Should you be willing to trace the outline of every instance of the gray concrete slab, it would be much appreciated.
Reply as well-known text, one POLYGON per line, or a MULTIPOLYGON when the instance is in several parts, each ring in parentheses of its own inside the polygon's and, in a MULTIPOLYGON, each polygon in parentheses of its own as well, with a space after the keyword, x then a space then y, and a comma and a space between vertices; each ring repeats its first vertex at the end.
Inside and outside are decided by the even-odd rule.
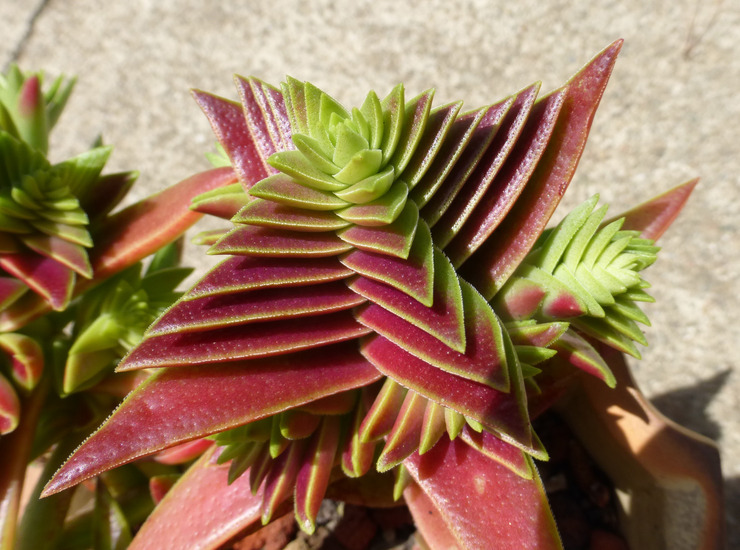
MULTIPOLYGON (((413 92, 436 86, 438 102, 461 98, 471 107, 494 101, 538 79, 546 91, 558 86, 602 48, 619 36, 627 40, 592 130, 591 139, 565 204, 571 206, 598 191, 615 212, 698 175, 702 180, 685 212, 664 239, 660 261, 648 273, 658 302, 648 308, 654 325, 646 331, 651 344, 635 369, 641 385, 667 411, 720 440, 732 507, 740 510, 740 376, 735 345, 740 324, 740 106, 740 4, 731 1, 661 0, 516 2, 429 0, 408 2, 356 0, 218 2, 131 0, 124 3, 52 0, 46 4, 17 57, 24 67, 80 75, 78 88, 52 142, 60 156, 80 151, 99 133, 116 146, 112 167, 142 170, 141 186, 134 198, 153 191, 206 167, 203 155, 212 142, 210 128, 190 98, 187 88, 196 87, 232 97, 231 73, 253 74, 276 84, 287 74, 316 83, 344 102, 354 105, 370 87, 383 92, 400 80, 413 92)), ((0 0, 1 61, 13 52, 31 12, 21 0, 0 0)), ((732 541, 740 547, 740 527, 734 517, 732 541)))
POLYGON ((32 33, 33 26, 48 0, 0 0, 0 67, 6 67, 10 61, 17 57, 32 33))

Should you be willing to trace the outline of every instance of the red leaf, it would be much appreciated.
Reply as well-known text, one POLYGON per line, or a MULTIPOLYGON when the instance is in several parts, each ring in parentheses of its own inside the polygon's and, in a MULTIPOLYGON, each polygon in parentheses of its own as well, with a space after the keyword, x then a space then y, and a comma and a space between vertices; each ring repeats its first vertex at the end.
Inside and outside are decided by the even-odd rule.
POLYGON ((568 330, 552 346, 558 353, 558 357, 568 362, 574 366, 604 381, 606 385, 612 388, 617 384, 613 374, 604 360, 602 356, 590 343, 573 330, 568 330))
POLYGON ((391 223, 383 226, 365 226, 355 225, 339 231, 336 234, 344 241, 360 249, 393 256, 405 259, 409 256, 419 218, 418 209, 413 201, 408 201, 399 217, 391 223))
POLYGON ((419 453, 423 454, 433 447, 445 433, 447 430, 445 415, 448 410, 442 406, 432 401, 427 400, 426 407, 424 411, 419 446, 419 453))
POLYGON ((214 95, 199 91, 194 91, 193 96, 209 120, 217 139, 229 156, 240 181, 246 190, 256 182, 266 177, 269 173, 268 168, 258 153, 248 127, 240 104, 214 95))
MULTIPOLYGON (((39 295, 31 292, 26 292, 12 301, 10 305, 0 311, 0 330, 9 332, 21 328, 37 317, 46 313, 51 309, 50 304, 39 295)), ((27 289, 26 284, 20 283, 27 289)))
POLYGON ((220 188, 212 192, 202 194, 194 198, 189 208, 200 213, 218 217, 223 219, 230 220, 243 208, 252 201, 254 201, 253 197, 246 193, 240 183, 234 183, 234 184, 220 188))
POLYGON ((0 256, 0 266, 12 275, 21 280, 40 296, 55 310, 61 310, 65 308, 72 296, 72 292, 76 278, 72 270, 53 259, 33 253, 21 253, 17 254, 8 254, 0 256))
POLYGON ((237 75, 234 80, 240 97, 245 118, 250 132, 258 153, 267 167, 268 174, 276 173, 275 169, 266 164, 268 157, 277 151, 285 149, 287 144, 283 142, 282 132, 267 101, 263 88, 264 84, 255 78, 245 78, 237 75))
POLYGON ((561 337, 569 327, 568 322, 551 322, 549 323, 540 323, 509 328, 508 333, 515 345, 519 345, 543 347, 549 347, 561 337))
POLYGON ((202 296, 235 293, 255 289, 264 289, 276 287, 289 287, 310 285, 344 279, 352 275, 352 271, 346 268, 335 258, 263 258, 234 256, 226 259, 201 279, 188 293, 184 299, 194 299, 202 296))
POLYGON ((113 414, 72 456, 47 485, 44 495, 56 493, 109 469, 174 445, 251 422, 332 394, 366 385, 380 378, 380 373, 357 353, 355 344, 328 347, 315 351, 259 361, 243 361, 188 368, 168 369, 158 372, 130 394, 113 414))
POLYGON ((111 211, 114 207, 120 203, 130 190, 138 176, 138 172, 123 172, 99 176, 95 184, 89 188, 85 195, 79 198, 81 208, 87 213, 90 220, 90 225, 93 226, 111 211))
POLYGON ((371 279, 383 282, 413 298, 424 305, 429 306, 433 305, 434 279, 434 256, 430 230, 425 223, 419 223, 407 260, 375 252, 359 250, 353 250, 340 258, 342 264, 360 274, 371 279))
POLYGON ((413 189, 411 195, 415 202, 420 205, 422 217, 432 226, 441 215, 440 208, 449 203, 467 178, 473 171, 498 128, 497 124, 511 105, 512 99, 508 98, 499 103, 488 107, 483 107, 459 116, 454 121, 437 157, 426 174, 413 189), (439 188, 450 186, 450 190, 446 191, 439 188))
POLYGON ((300 184, 287 174, 281 172, 261 181, 249 190, 252 196, 298 208, 321 211, 329 211, 351 206, 349 202, 343 200, 330 191, 325 191, 300 184))
POLYGON ((56 235, 35 235, 21 238, 27 246, 39 254, 54 260, 81 275, 87 278, 91 278, 93 274, 86 249, 78 244, 70 242, 56 235))
POLYGON ((298 409, 292 409, 281 414, 279 418, 279 432, 282 437, 287 439, 294 440, 307 438, 315 432, 322 420, 321 416, 312 414, 298 409))
POLYGON ((18 425, 21 412, 21 407, 19 399, 13 387, 7 379, 0 372, 0 436, 7 434, 15 430, 18 425))
MULTIPOLYGON (((622 230, 640 230, 643 238, 657 240, 674 221, 682 209, 699 180, 694 179, 653 198, 621 214, 617 218, 626 217, 622 230)), ((608 224, 611 220, 603 222, 603 226, 608 224)))
POLYGON ((496 310, 501 317, 506 320, 512 320, 531 319, 539 309, 547 293, 540 285, 527 279, 517 278, 513 283, 507 286, 502 292, 498 293, 492 302, 496 310))
POLYGON ((432 501, 416 483, 412 482, 404 491, 404 499, 412 515, 417 531, 415 538, 419 544, 422 540, 426 547, 433 549, 451 549, 459 550, 459 543, 439 510, 432 501))
POLYGON ((109 277, 158 250, 165 245, 173 241, 202 216, 189 210, 189 203, 195 196, 220 186, 224 186, 234 182, 235 174, 231 168, 219 168, 200 173, 190 177, 109 217, 100 224, 93 236, 95 247, 91 253, 91 260, 96 281, 109 277))
POLYGON ((183 464, 191 461, 199 456, 209 448, 214 445, 213 441, 206 439, 198 439, 174 446, 164 450, 158 453, 153 457, 156 462, 169 465, 183 464))
POLYGON ((282 138, 284 149, 293 149, 295 148, 291 138, 292 134, 292 128, 285 101, 281 91, 274 87, 260 81, 261 91, 264 95, 271 111, 272 117, 282 138))
POLYGON ((410 161, 419 144, 423 136, 428 119, 434 93, 434 90, 428 90, 408 102, 405 107, 404 118, 404 122, 398 144, 390 163, 394 168, 397 175, 402 173, 410 161))
POLYGON ((377 462, 377 469, 381 472, 387 471, 394 467, 418 449, 421 439, 424 414, 428 404, 428 400, 416 392, 408 391, 392 428, 386 438, 386 442, 377 462))
POLYGON ((390 378, 386 378, 382 386, 375 396, 372 404, 362 419, 358 429, 359 441, 364 442, 374 441, 386 435, 392 428, 408 391, 405 387, 390 378))
POLYGON ((352 246, 344 242, 332 233, 310 233, 294 231, 288 231, 252 226, 240 226, 231 231, 216 243, 209 251, 214 254, 250 255, 254 256, 277 257, 285 256, 320 257, 334 256, 350 250, 352 246))
POLYGON ((207 330, 262 321, 320 315, 352 308, 364 302, 363 297, 354 293, 341 281, 313 285, 309 291, 301 287, 289 287, 269 288, 235 294, 209 296, 179 301, 147 330, 148 335, 189 331, 207 330))
POLYGON ((4 310, 24 294, 29 288, 21 281, 13 277, 0 277, 0 311, 4 310))
POLYGON ((357 397, 356 392, 350 391, 337 394, 315 401, 298 408, 298 410, 316 415, 341 415, 349 413, 354 407, 357 397))
POLYGON ((544 490, 537 474, 530 480, 524 479, 473 449, 459 439, 453 441, 443 438, 433 449, 421 456, 414 454, 403 462, 426 498, 420 498, 413 484, 403 493, 422 534, 432 548, 449 547, 441 545, 452 543, 461 550, 504 548, 536 550, 558 549, 562 548, 544 490), (428 521, 428 515, 441 519, 443 525, 428 521))
POLYGON ((349 226, 350 222, 344 220, 332 212, 313 210, 301 209, 271 201, 255 198, 250 203, 240 210, 236 216, 231 217, 231 222, 267 227, 273 227, 296 231, 313 232, 334 231, 349 226))
POLYGON ((363 388, 358 402, 352 417, 351 424, 341 454, 341 467, 346 476, 351 477, 359 477, 363 476, 369 472, 372 466, 376 444, 375 442, 363 442, 360 437, 360 428, 369 407, 369 402, 372 398, 371 387, 363 388))
POLYGON ((582 153, 593 117, 622 44, 619 39, 599 54, 566 84, 566 96, 555 130, 541 159, 518 201, 494 233, 468 260, 463 266, 462 273, 489 300, 503 285, 532 247, 546 225, 571 179, 582 153))
POLYGON ((263 493, 261 489, 254 495, 249 488, 249 475, 240 476, 231 484, 227 483, 229 464, 216 465, 213 460, 216 449, 208 452, 195 463, 168 492, 140 529, 129 548, 135 550, 217 548, 251 527, 261 526, 260 521, 263 493))
POLYGON ((193 332, 155 334, 144 339, 117 367, 118 373, 141 368, 179 367, 277 355, 309 349, 343 341, 355 339, 372 332, 355 321, 350 312, 340 312, 306 318, 286 319, 255 324, 248 327, 236 326, 193 332))
POLYGON ((274 460, 266 477, 264 485, 264 491, 261 520, 263 524, 267 524, 280 504, 290 496, 293 491, 299 470, 304 462, 306 446, 306 440, 296 440, 288 443, 286 449, 274 460))
MULTIPOLYGON (((468 179, 435 225, 433 233, 437 245, 443 249, 457 233, 462 225, 485 194, 493 195, 501 192, 501 184, 497 185, 497 189, 487 192, 493 181, 499 182, 502 178, 494 179, 517 142, 530 114, 540 87, 538 83, 526 88, 515 95, 510 108, 504 115, 501 125, 473 174, 468 179)), ((504 192, 499 199, 513 201, 512 192, 504 192)), ((533 112, 532 117, 538 116, 533 112)))
POLYGON ((534 451, 530 425, 522 393, 521 380, 512 380, 513 391, 509 393, 500 392, 487 386, 440 370, 412 355, 381 336, 374 336, 366 341, 362 348, 363 355, 388 377, 436 402, 472 418, 483 424, 486 428, 497 432, 509 442, 526 451, 534 451))
POLYGON ((479 432, 474 431, 466 424, 460 434, 460 438, 479 452, 506 467, 519 476, 527 479, 531 479, 534 473, 532 462, 522 450, 485 431, 479 432))
POLYGON ((149 492, 155 505, 160 503, 175 483, 180 478, 179 474, 163 474, 152 476, 149 480, 149 492))
MULTIPOLYGON (((438 267, 435 271, 437 278, 432 305, 428 307, 410 296, 389 286, 364 277, 357 278, 349 284, 350 288, 370 301, 375 307, 379 307, 393 314, 373 317, 381 322, 386 321, 394 328, 386 329, 377 324, 367 325, 383 333, 395 331, 396 319, 400 317, 412 325, 408 329, 416 333, 425 332, 424 344, 412 342, 413 338, 396 334, 397 338, 416 348, 427 346, 430 342, 435 345, 435 340, 459 352, 465 352, 466 340, 464 322, 464 311, 459 284, 453 270, 444 256, 437 253, 435 260, 438 267), (439 273, 447 266, 451 267, 449 277, 444 277, 439 273)), ((361 323, 369 314, 360 313, 358 319, 361 323)))
POLYGON ((307 532, 314 532, 316 517, 328 486, 339 440, 340 420, 337 416, 326 416, 323 420, 320 430, 313 436, 297 476, 295 486, 295 510, 297 520, 307 532))
POLYGON ((362 309, 356 315, 358 321, 372 329, 416 357, 437 368, 504 392, 509 391, 510 385, 504 354, 502 338, 502 329, 496 317, 482 298, 467 283, 463 282, 463 293, 464 307, 452 312, 448 303, 442 304, 443 308, 427 308, 426 315, 406 320, 380 306, 372 303, 362 309), (465 333, 462 343, 462 352, 450 348, 448 344, 427 328, 421 328, 419 324, 439 324, 441 328, 448 328, 442 323, 451 317, 456 322, 452 329, 461 328, 465 333))
POLYGON ((462 101, 433 108, 426 123, 426 128, 419 144, 405 169, 397 178, 407 183, 410 188, 414 187, 429 168, 444 142, 457 115, 462 105, 462 101))
POLYGON ((0 335, 0 347, 5 353, 9 355, 10 369, 12 376, 16 383, 28 391, 32 390, 36 385, 40 379, 44 368, 44 356, 43 351, 37 341, 27 335, 12 333, 4 333, 0 335))
MULTIPOLYGON (((466 192, 473 195, 469 200, 466 196, 459 196, 458 211, 450 211, 450 230, 445 236, 444 244, 451 240, 444 248, 454 265, 459 266, 489 237, 511 209, 527 184, 551 137, 564 101, 564 92, 555 92, 539 100, 534 106, 529 114, 521 134, 512 137, 517 140, 515 144, 504 143, 512 148, 500 171, 490 183, 484 180, 481 184, 475 181, 466 187, 466 192), (472 212, 469 218, 456 219, 462 212, 472 212), (482 185, 484 189, 472 187, 472 184, 482 185)), ((436 225, 434 235, 438 235, 436 225)), ((497 145, 494 141, 492 148, 497 145)))

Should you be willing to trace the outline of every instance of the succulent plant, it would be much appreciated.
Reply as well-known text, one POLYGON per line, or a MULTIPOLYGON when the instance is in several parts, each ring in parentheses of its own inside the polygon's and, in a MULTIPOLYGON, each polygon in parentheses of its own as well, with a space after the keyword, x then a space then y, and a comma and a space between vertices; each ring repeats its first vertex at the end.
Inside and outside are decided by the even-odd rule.
POLYGON ((0 74, 0 129, 44 155, 48 153, 50 131, 57 123, 75 85, 75 79, 67 79, 62 76, 55 79, 44 93, 42 90, 44 79, 43 73, 34 73, 26 74, 16 65, 11 65, 6 74, 0 74))
POLYGON ((6 309, 15 302, 30 288, 58 311, 68 306, 78 276, 89 279, 94 277, 87 250, 94 245, 90 231, 95 223, 111 211, 125 195, 137 176, 133 172, 101 176, 101 172, 111 152, 111 147, 98 146, 74 158, 52 165, 47 158, 49 133, 60 116, 74 85, 74 80, 56 79, 46 93, 42 92, 43 75, 39 74, 26 75, 13 65, 6 75, 0 75, 0 209, 0 267, 3 271, 0 281, 0 309, 6 309))
POLYGON ((44 94, 42 74, 26 74, 14 67, 0 77, 0 502, 0 548, 33 549, 50 546, 59 534, 76 540, 72 547, 88 546, 91 535, 101 543, 129 530, 119 517, 143 519, 152 507, 147 478, 162 474, 161 468, 131 467, 140 473, 125 483, 126 470, 95 480, 97 498, 93 514, 84 514, 65 526, 65 518, 72 496, 64 495, 43 501, 32 499, 25 506, 20 499, 24 483, 33 470, 47 468, 48 478, 93 426, 105 419, 139 377, 113 374, 115 363, 140 339, 147 326, 179 296, 174 289, 191 270, 177 267, 178 245, 172 244, 200 215, 187 209, 192 196, 235 181, 231 170, 212 170, 192 177, 159 194, 111 214, 136 179, 133 172, 100 176, 112 148, 97 145, 87 152, 54 165, 47 159, 49 136, 72 89, 73 80, 56 79, 44 94), (127 488, 143 484, 142 498, 132 502, 127 488), (155 253, 142 276, 141 260, 155 253), (84 526, 79 546, 77 525, 84 526))
POLYGON ((548 459, 530 420, 564 390, 562 382, 585 371, 613 385, 614 379, 597 346, 602 344, 636 355, 644 337, 637 323, 648 323, 637 303, 651 300, 640 272, 656 259, 653 241, 675 216, 693 184, 687 184, 615 221, 604 222, 606 210, 594 196, 550 229, 546 228, 573 174, 621 42, 604 50, 561 88, 537 99, 538 83, 489 106, 463 112, 461 101, 432 108, 432 90, 406 100, 404 86, 398 85, 382 100, 372 91, 360 107, 348 110, 313 85, 289 77, 279 90, 255 78, 235 78, 241 104, 199 91, 195 93, 239 182, 196 197, 194 209, 232 220, 231 230, 200 236, 212 253, 228 256, 148 328, 143 339, 120 363, 117 372, 157 369, 71 457, 44 490, 48 496, 114 467, 189 441, 210 437, 216 442, 174 487, 132 543, 177 545, 172 536, 212 548, 259 521, 267 524, 292 501, 300 528, 312 532, 320 503, 332 483, 344 486, 337 496, 387 502, 405 496, 422 530, 439 541, 453 541, 465 548, 560 547, 557 532, 533 459, 548 459), (195 493, 219 503, 213 510, 193 511, 188 503, 195 493))

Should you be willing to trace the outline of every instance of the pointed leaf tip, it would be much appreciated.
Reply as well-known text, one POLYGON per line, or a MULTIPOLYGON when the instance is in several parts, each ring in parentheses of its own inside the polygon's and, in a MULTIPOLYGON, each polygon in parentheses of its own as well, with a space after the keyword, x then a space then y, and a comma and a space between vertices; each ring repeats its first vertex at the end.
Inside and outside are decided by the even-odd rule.
POLYGON ((372 383, 381 376, 373 366, 361 357, 352 344, 340 344, 302 353, 292 354, 273 359, 231 362, 199 367, 184 367, 159 371, 130 394, 108 420, 75 452, 44 489, 43 496, 54 494, 112 468, 171 446, 250 422, 323 397, 372 383))
POLYGON ((621 41, 617 41, 601 52, 572 77, 565 86, 547 97, 560 97, 562 101, 555 127, 537 166, 513 208, 487 241, 478 249, 462 267, 462 274, 479 289, 484 296, 491 298, 499 291, 534 244, 548 222, 570 182, 581 157, 594 116, 616 61, 616 57, 621 47, 621 41))
MULTIPOLYGON (((654 240, 659 239, 675 220, 685 205, 694 189, 699 182, 699 178, 695 178, 653 198, 621 214, 617 218, 626 218, 622 230, 639 230, 642 237, 654 240)), ((604 225, 614 220, 604 221, 604 225)))

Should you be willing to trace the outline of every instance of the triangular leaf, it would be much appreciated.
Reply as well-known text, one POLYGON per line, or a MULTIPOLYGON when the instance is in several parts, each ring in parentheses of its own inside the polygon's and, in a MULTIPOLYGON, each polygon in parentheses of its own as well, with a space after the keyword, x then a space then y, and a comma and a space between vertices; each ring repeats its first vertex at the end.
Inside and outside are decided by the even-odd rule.
POLYGON ((253 421, 325 396, 369 384, 379 378, 380 374, 350 346, 340 345, 319 351, 254 362, 234 362, 192 368, 166 369, 150 378, 129 395, 102 427, 77 450, 46 487, 45 494, 53 494, 112 467, 181 443, 253 421), (138 435, 135 439, 126 436, 133 432, 138 435), (184 410, 190 411, 187 415, 180 414, 184 410))

